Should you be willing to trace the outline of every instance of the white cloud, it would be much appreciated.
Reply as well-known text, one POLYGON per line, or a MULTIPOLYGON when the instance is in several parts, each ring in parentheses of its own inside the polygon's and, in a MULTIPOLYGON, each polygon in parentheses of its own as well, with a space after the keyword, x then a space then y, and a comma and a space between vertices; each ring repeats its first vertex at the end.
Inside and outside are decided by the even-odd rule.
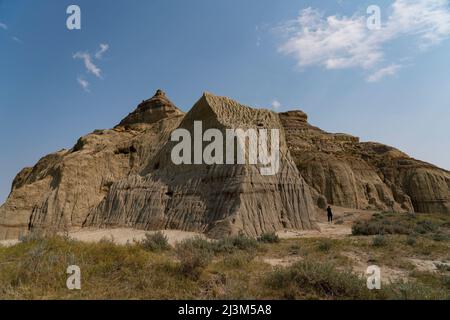
POLYGON ((9 27, 5 24, 1 22, 0 23, 0 28, 4 29, 5 30, 9 29, 7 28, 9 27))
POLYGON ((380 69, 376 71, 368 77, 367 76, 367 81, 370 82, 377 82, 384 78, 384 77, 391 76, 395 75, 397 72, 402 66, 397 64, 392 64, 388 66, 380 69))
POLYGON ((82 52, 78 52, 72 56, 75 59, 80 59, 84 61, 84 64, 88 72, 94 74, 96 77, 101 78, 101 69, 96 66, 92 61, 91 55, 88 53, 82 52))
POLYGON ((13 36, 15 37, 12 37, 13 40, 18 43, 23 44, 23 41, 17 37, 13 36))
POLYGON ((272 109, 277 110, 281 107, 281 103, 277 100, 273 100, 271 105, 272 109))
MULTIPOLYGON (((319 66, 328 69, 361 68, 367 70, 373 70, 386 60, 384 46, 401 37, 409 36, 414 38, 420 48, 425 49, 438 44, 450 36, 450 10, 447 0, 395 0, 389 10, 390 14, 384 21, 380 30, 369 30, 366 25, 367 16, 355 14, 351 17, 334 15, 326 17, 317 10, 310 8, 302 10, 296 20, 289 21, 278 28, 287 36, 286 40, 279 48, 279 52, 294 57, 299 67, 319 66)), ((385 68, 383 77, 392 69, 392 65, 385 68)))
POLYGON ((391 7, 393 11, 386 26, 390 28, 389 32, 396 35, 407 34, 414 35, 419 37, 419 44, 422 48, 438 44, 450 36, 450 10, 448 0, 396 0, 391 7))
POLYGON ((107 44, 100 44, 100 49, 95 53, 95 57, 98 59, 102 59, 104 53, 109 49, 109 45, 107 44))
POLYGON ((84 91, 89 92, 90 92, 89 87, 89 82, 81 77, 79 77, 78 76, 77 81, 83 89, 84 91))

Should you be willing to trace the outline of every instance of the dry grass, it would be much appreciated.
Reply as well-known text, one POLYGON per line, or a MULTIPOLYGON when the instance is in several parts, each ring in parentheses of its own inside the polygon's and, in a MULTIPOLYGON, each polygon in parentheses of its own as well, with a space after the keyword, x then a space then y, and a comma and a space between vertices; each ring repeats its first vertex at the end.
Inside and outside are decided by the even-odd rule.
MULTIPOLYGON (((433 218, 431 223, 414 221, 424 221, 423 217, 414 218, 413 228, 424 225, 428 232, 406 235, 384 234, 381 246, 377 236, 351 236, 338 239, 316 238, 288 239, 277 239, 267 236, 264 242, 242 236, 216 241, 209 241, 199 238, 184 241, 174 247, 168 246, 161 235, 150 237, 145 242, 126 245, 117 245, 108 240, 97 243, 84 243, 56 236, 46 238, 39 235, 30 235, 19 244, 11 247, 0 247, 0 299, 259 299, 448 299, 450 290, 450 272, 447 264, 450 259, 450 242, 447 238, 435 240, 432 233, 446 234, 448 223, 439 216, 433 218), (358 269, 372 264, 398 271, 406 277, 406 281, 398 279, 392 283, 384 282, 381 291, 366 290, 365 281, 358 269), (70 265, 78 265, 82 273, 82 289, 71 291, 66 288, 66 268, 70 265), (425 261, 439 261, 434 271, 417 270, 411 259, 421 259, 425 261), (266 263, 266 259, 287 260, 286 264, 275 266, 266 263)), ((410 217, 404 217, 403 223, 411 223, 410 217)))

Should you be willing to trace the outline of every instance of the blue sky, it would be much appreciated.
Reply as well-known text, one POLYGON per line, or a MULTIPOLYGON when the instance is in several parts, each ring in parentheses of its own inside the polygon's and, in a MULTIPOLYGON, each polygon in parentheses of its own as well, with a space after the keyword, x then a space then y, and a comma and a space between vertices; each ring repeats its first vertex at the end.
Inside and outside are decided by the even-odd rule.
POLYGON ((19 0, 0 0, 0 186, 0 203, 8 196, 12 179, 22 167, 34 165, 42 156, 60 149, 72 147, 78 138, 96 129, 113 127, 142 100, 152 96, 156 89, 162 88, 177 106, 186 112, 205 91, 228 96, 252 106, 273 107, 278 110, 301 109, 308 113, 311 123, 331 132, 346 132, 359 136, 364 141, 377 141, 397 147, 414 157, 450 169, 449 139, 450 135, 450 11, 448 0, 337 1, 201 0, 66 1, 58 0, 27 1, 19 0), (381 30, 374 31, 361 27, 366 18, 366 8, 373 3, 381 8, 381 30), (68 30, 66 26, 66 7, 76 3, 81 9, 81 30, 68 30), (86 56, 95 67, 88 70, 84 64, 86 56), (101 44, 106 45, 100 58, 96 56, 101 44))

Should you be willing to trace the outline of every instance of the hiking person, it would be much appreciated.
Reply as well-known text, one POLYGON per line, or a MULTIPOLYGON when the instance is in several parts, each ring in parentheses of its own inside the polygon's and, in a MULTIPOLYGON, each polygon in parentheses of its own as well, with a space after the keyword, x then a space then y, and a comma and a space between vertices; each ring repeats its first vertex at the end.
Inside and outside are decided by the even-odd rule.
POLYGON ((330 206, 328 206, 327 211, 328 222, 331 223, 332 223, 333 219, 333 215, 332 210, 330 206))

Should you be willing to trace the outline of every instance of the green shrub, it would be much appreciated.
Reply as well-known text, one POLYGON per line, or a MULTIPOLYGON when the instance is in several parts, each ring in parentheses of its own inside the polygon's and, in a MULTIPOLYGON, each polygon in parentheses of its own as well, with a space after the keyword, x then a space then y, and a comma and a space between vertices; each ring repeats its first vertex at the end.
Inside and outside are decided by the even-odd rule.
POLYGON ((373 238, 372 245, 376 247, 381 247, 386 245, 387 243, 387 242, 384 236, 380 235, 378 235, 373 238))
POLYGON ((163 232, 159 231, 155 233, 146 233, 145 235, 145 239, 143 239, 140 243, 140 244, 145 250, 152 251, 162 251, 170 249, 170 244, 169 246, 168 238, 163 232))
POLYGON ((427 220, 424 220, 420 221, 416 224, 419 226, 427 232, 434 232, 438 230, 439 226, 437 223, 427 220))
POLYGON ((315 262, 308 260, 304 260, 298 262, 291 266, 286 268, 280 268, 269 274, 266 280, 266 284, 269 288, 283 292, 285 298, 296 299, 306 294, 313 295, 320 298, 349 299, 366 299, 370 294, 365 281, 349 271, 338 271, 335 265, 326 262, 324 263, 315 262))
POLYGON ((435 241, 439 241, 438 242, 442 241, 446 241, 448 238, 449 237, 441 233, 436 233, 432 235, 432 239, 435 241))
POLYGON ((31 231, 25 234, 21 234, 19 237, 19 241, 23 243, 28 243, 40 241, 45 240, 45 236, 43 232, 35 230, 36 231, 31 231))
POLYGON ((376 219, 377 220, 361 221, 357 221, 353 224, 352 229, 352 235, 362 235, 366 236, 371 235, 377 235, 394 234, 407 235, 411 234, 411 230, 407 227, 401 224, 394 224, 388 220, 384 220, 376 219))
POLYGON ((416 239, 416 238, 411 236, 406 239, 406 244, 410 246, 412 246, 416 245, 417 240, 416 239))
POLYGON ((231 253, 237 250, 245 250, 250 251, 255 250, 259 248, 259 244, 257 240, 249 237, 243 234, 238 235, 233 237, 224 238, 212 243, 212 250, 216 253, 231 253))
POLYGON ((440 288, 434 288, 419 282, 415 281, 410 281, 408 282, 402 281, 391 283, 387 288, 387 299, 412 300, 441 300, 448 299, 448 292, 440 288))
POLYGON ((190 277, 194 279, 198 279, 204 268, 206 268, 212 259, 213 253, 212 248, 209 242, 203 238, 197 237, 198 238, 188 239, 183 241, 175 246, 176 254, 180 262, 180 268, 183 275, 190 277))
POLYGON ((237 252, 230 254, 225 255, 223 259, 223 263, 227 266, 233 268, 240 268, 245 266, 249 263, 255 258, 255 254, 250 252, 244 251, 237 251, 237 252))
POLYGON ((274 232, 270 232, 272 233, 265 233, 260 236, 257 240, 260 242, 267 243, 276 243, 280 242, 279 236, 274 232))
MULTIPOLYGON (((450 290, 450 276, 444 276, 442 279, 442 283, 444 287, 448 290, 450 290)), ((450 299, 450 296, 447 298, 450 299)), ((448 271, 450 271, 449 269, 448 271)))
POLYGON ((325 240, 321 240, 318 244, 317 247, 320 251, 325 252, 329 252, 332 246, 332 242, 330 240, 326 239, 323 239, 325 240))
POLYGON ((259 246, 257 239, 251 238, 241 233, 240 234, 230 239, 232 242, 234 247, 235 247, 241 250, 253 250, 257 249, 259 246))

